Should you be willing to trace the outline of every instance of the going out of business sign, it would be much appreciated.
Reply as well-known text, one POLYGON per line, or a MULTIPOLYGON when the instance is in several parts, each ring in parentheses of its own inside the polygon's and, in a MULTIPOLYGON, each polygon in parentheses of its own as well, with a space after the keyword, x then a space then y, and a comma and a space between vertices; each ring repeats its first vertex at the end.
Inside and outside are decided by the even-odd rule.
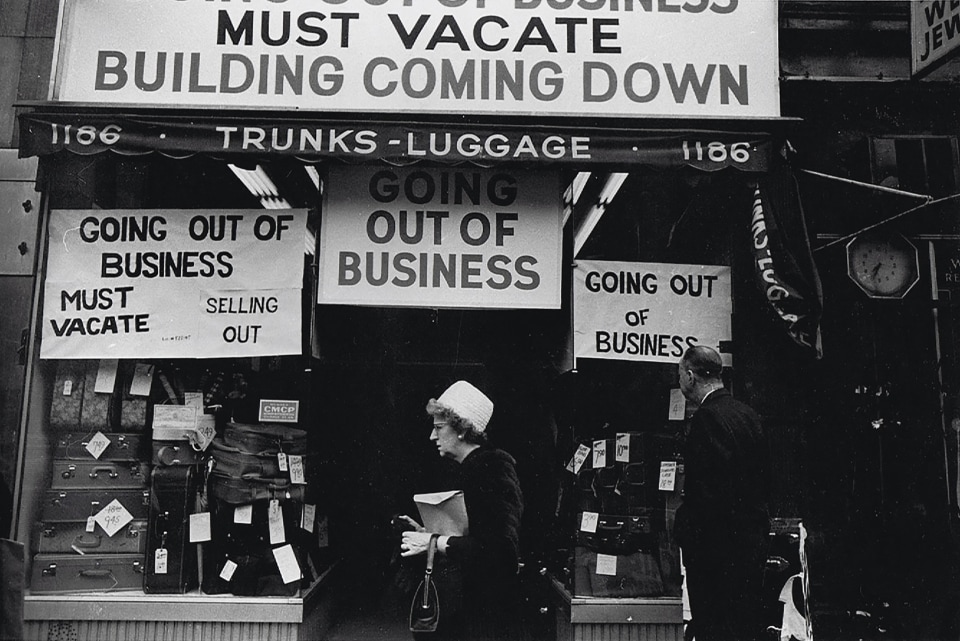
POLYGON ((47 275, 44 292, 41 358, 205 358, 301 354, 301 299, 306 210, 157 210, 53 210, 50 215, 47 275))
POLYGON ((910 7, 911 46, 911 72, 913 76, 922 75, 952 57, 960 44, 960 0, 913 0, 909 3, 910 7))
POLYGON ((732 308, 730 268, 725 266, 578 260, 574 270, 574 352, 576 357, 669 363, 676 363, 689 346, 704 345, 718 349, 721 342, 731 340, 731 318, 732 308))
POLYGON ((446 308, 560 308, 562 218, 558 173, 507 168, 500 169, 361 166, 331 166, 320 232, 318 303, 446 308))
POLYGON ((557 115, 779 117, 777 2, 764 0, 221 0, 64 0, 53 99, 66 102, 185 106, 282 108, 335 111, 557 115))

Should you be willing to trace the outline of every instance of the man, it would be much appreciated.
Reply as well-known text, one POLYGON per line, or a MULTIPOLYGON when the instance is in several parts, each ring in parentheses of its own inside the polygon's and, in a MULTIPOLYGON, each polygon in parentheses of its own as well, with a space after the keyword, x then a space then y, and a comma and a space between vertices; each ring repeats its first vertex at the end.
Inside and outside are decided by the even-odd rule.
POLYGON ((679 383, 684 396, 699 407, 690 420, 684 444, 685 477, 683 502, 676 515, 676 538, 681 547, 685 568, 695 641, 751 641, 760 637, 762 630, 762 580, 769 526, 767 506, 768 470, 768 450, 758 415, 724 389, 721 378, 722 364, 718 352, 705 346, 694 346, 685 352, 679 364, 679 383))

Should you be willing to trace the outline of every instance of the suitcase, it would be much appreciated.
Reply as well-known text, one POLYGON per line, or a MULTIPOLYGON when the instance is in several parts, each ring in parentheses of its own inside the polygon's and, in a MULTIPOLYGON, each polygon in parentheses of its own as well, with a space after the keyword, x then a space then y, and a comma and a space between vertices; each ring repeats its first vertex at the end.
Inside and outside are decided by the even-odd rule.
POLYGON ((114 385, 114 390, 108 393, 96 392, 96 382, 99 365, 99 360, 85 361, 84 372, 83 397, 81 410, 80 431, 93 432, 99 431, 106 432, 114 431, 117 423, 115 406, 117 401, 116 388, 116 379, 114 385))
POLYGON ((146 534, 147 524, 146 520, 134 520, 111 537, 98 526, 91 532, 86 531, 87 521, 36 522, 31 540, 32 550, 35 554, 144 554, 146 549, 146 534))
POLYGON ((147 460, 149 453, 149 436, 133 433, 114 433, 104 434, 110 442, 97 459, 85 448, 96 433, 76 433, 62 434, 57 437, 53 452, 53 458, 71 460, 130 461, 147 460))
POLYGON ((132 515, 133 519, 147 519, 150 505, 150 492, 148 488, 140 489, 51 489, 45 491, 41 508, 41 521, 47 522, 56 521, 85 521, 88 517, 93 516, 115 499, 132 515))
POLYGON ((640 597, 656 597, 666 595, 660 569, 658 552, 652 551, 639 551, 628 554, 606 554, 578 545, 574 552, 574 596, 629 598, 640 597), (605 558, 602 566, 597 566, 602 554, 605 558))
POLYGON ((663 530, 662 517, 658 511, 650 509, 641 515, 621 515, 599 514, 595 532, 586 532, 580 529, 582 513, 577 514, 577 544, 605 554, 617 555, 628 554, 641 550, 656 550, 659 546, 658 534, 663 530))
POLYGON ((197 450, 187 440, 158 440, 154 439, 152 443, 152 464, 158 466, 195 465, 201 463, 204 457, 204 452, 197 450))
POLYGON ((132 361, 122 361, 119 366, 118 374, 119 386, 118 392, 119 398, 119 429, 123 431, 138 432, 149 431, 151 406, 148 396, 134 396, 129 393, 138 362, 132 361))
POLYGON ((57 369, 51 397, 49 424, 53 430, 74 432, 80 429, 82 403, 84 387, 84 361, 68 360, 57 361, 57 369))
POLYGON ((150 463, 135 461, 116 461, 53 459, 50 489, 101 489, 113 488, 118 489, 145 488, 149 485, 150 463))
POLYGON ((32 594, 47 594, 77 592, 110 592, 142 589, 144 558, 142 554, 91 554, 81 555, 39 554, 34 557, 31 574, 30 589, 32 594))
POLYGON ((286 478, 238 478, 222 475, 215 471, 208 475, 207 483, 208 493, 211 498, 230 505, 241 505, 270 499, 289 500, 305 502, 307 497, 307 486, 302 484, 293 484, 286 478))
POLYGON ((276 454, 281 451, 290 454, 307 454, 307 432, 302 429, 278 423, 248 424, 230 422, 225 425, 223 433, 223 443, 227 445, 252 454, 276 454))
POLYGON ((143 590, 149 593, 181 594, 198 587, 198 569, 196 545, 189 542, 189 516, 195 511, 199 486, 199 472, 194 466, 156 467, 152 473, 149 529, 143 590), (165 556, 166 568, 157 565, 159 549, 165 556))
MULTIPOLYGON (((225 444, 221 439, 215 438, 210 445, 207 452, 213 460, 215 464, 213 469, 219 474, 240 478, 246 478, 251 476, 263 478, 280 478, 288 475, 288 471, 281 471, 277 454, 251 454, 237 448, 225 444)), ((305 454, 304 459, 305 474, 308 467, 305 454)))

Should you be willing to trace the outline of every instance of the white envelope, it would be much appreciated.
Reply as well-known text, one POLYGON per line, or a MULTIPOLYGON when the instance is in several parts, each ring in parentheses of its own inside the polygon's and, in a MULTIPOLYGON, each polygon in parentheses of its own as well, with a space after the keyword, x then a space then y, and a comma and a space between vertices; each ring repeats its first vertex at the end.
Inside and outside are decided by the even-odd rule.
POLYGON ((413 497, 418 509, 425 528, 429 532, 452 536, 461 536, 468 533, 468 521, 463 494, 459 489, 451 491, 421 494, 417 494, 413 497))

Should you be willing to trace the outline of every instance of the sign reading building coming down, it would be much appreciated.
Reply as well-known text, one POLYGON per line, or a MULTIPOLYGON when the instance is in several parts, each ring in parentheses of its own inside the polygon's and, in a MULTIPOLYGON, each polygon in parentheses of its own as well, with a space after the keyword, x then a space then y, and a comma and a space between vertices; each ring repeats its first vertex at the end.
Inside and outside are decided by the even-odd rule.
POLYGON ((161 0, 145 2, 126 0, 64 0, 52 100, 84 103, 223 107, 228 106, 335 111, 557 115, 701 117, 779 117, 777 2, 764 0, 238 0, 161 0))

